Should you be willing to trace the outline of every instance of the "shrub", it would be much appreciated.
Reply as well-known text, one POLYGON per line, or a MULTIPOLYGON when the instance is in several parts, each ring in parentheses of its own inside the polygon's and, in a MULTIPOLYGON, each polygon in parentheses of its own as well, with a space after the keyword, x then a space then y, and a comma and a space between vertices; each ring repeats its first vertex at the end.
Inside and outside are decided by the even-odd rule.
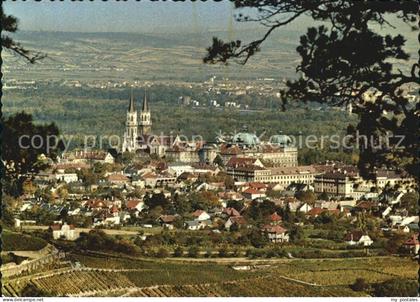
POLYGON ((173 256, 174 254, 174 257, 182 257, 184 254, 184 249, 181 247, 179 246, 175 248, 174 252, 173 256))
POLYGON ((234 249, 232 253, 232 257, 239 257, 241 254, 240 250, 236 248, 237 249, 234 249))
POLYGON ((169 253, 168 250, 162 247, 163 248, 160 248, 156 254, 156 257, 161 258, 165 258, 169 257, 169 253))
POLYGON ((212 251, 213 250, 207 250, 205 254, 204 253, 204 257, 209 258, 211 258, 213 254, 212 251))
POLYGON ((351 287, 354 291, 365 291, 370 286, 366 283, 365 279, 361 278, 357 278, 354 283, 351 287))
POLYGON ((194 246, 191 246, 188 251, 188 255, 189 257, 194 258, 198 257, 199 253, 199 251, 198 247, 194 246))
POLYGON ((220 247, 222 248, 219 248, 218 252, 218 256, 221 257, 226 257, 228 256, 228 252, 226 248, 224 247, 220 247))

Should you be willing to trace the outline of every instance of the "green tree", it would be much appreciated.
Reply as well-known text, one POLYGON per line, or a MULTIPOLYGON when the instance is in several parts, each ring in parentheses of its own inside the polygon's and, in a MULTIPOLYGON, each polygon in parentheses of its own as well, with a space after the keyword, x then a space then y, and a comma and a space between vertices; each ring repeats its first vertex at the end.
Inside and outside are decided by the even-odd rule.
POLYGON ((178 214, 183 215, 191 212, 191 204, 189 200, 188 200, 186 196, 177 194, 174 198, 174 203, 175 209, 178 214))
POLYGON ((167 199, 163 193, 156 193, 158 194, 153 194, 151 197, 147 196, 146 196, 145 200, 145 204, 151 209, 155 208, 156 207, 161 207, 164 209, 168 208, 170 204, 169 200, 167 199))
POLYGON ((419 213, 419 196, 418 192, 408 192, 401 197, 401 207, 405 208, 408 212, 409 215, 418 215, 419 213))
POLYGON ((316 199, 316 194, 311 191, 300 191, 296 193, 295 196, 297 199, 303 202, 313 205, 316 199))
POLYGON ((241 200, 228 200, 227 203, 227 207, 236 209, 239 213, 244 207, 244 202, 241 200))
MULTIPOLYGON (((405 98, 404 92, 407 85, 418 85, 420 65, 416 62, 409 62, 409 56, 404 49, 406 38, 410 36, 400 34, 410 29, 418 31, 418 1, 354 1, 350 0, 314 1, 304 1, 286 0, 284 1, 235 1, 235 7, 242 10, 236 17, 239 22, 258 21, 269 28, 260 39, 244 44, 241 40, 225 42, 215 37, 204 59, 205 63, 219 63, 226 64, 232 60, 244 65, 257 52, 274 31, 293 22, 304 15, 315 21, 325 22, 317 27, 310 27, 300 40, 297 51, 301 58, 296 70, 300 75, 299 79, 287 82, 287 88, 281 92, 284 109, 288 100, 308 102, 320 102, 332 106, 347 106, 351 104, 354 112, 359 116, 359 124, 348 128, 348 132, 354 135, 358 133, 360 155, 358 165, 362 176, 373 177, 375 168, 384 166, 398 168, 403 168, 419 181, 418 137, 420 136, 418 112, 418 105, 405 98), (404 140, 390 138, 388 147, 376 148, 377 144, 364 144, 361 135, 365 135, 375 141, 385 138, 388 133, 395 135, 401 135, 404 140), (385 28, 392 27, 402 21, 407 30, 400 29, 399 34, 391 35, 385 28), (371 101, 366 98, 366 93, 371 93, 375 95, 371 101), (408 64, 410 68, 400 69, 404 64, 408 64)), ((414 40, 416 35, 411 35, 414 40)))
POLYGON ((296 243, 304 239, 304 233, 301 227, 299 226, 294 225, 290 228, 289 232, 290 240, 292 243, 296 243))

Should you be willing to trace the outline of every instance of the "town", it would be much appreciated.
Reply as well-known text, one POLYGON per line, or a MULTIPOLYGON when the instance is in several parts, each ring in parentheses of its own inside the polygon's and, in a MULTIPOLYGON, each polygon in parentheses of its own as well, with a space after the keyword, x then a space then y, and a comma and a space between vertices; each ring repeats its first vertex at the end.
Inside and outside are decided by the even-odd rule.
POLYGON ((401 171, 377 169, 375 180, 363 180, 356 167, 336 162, 329 162, 303 166, 298 163, 298 149, 291 145, 291 139, 285 134, 272 136, 269 142, 260 141, 256 135, 248 132, 238 132, 232 137, 220 137, 210 143, 202 141, 181 141, 178 136, 156 136, 152 130, 152 110, 146 94, 139 111, 133 94, 129 97, 124 138, 121 152, 101 150, 72 150, 53 159, 46 156, 39 160, 51 162, 50 168, 37 174, 24 184, 24 195, 15 200, 14 210, 16 227, 23 229, 48 229, 54 240, 76 240, 84 228, 93 229, 142 230, 141 239, 146 242, 156 236, 156 230, 210 231, 201 235, 210 237, 216 234, 236 234, 232 246, 250 241, 249 247, 259 247, 272 243, 282 246, 305 245, 305 237, 334 239, 325 246, 353 246, 352 251, 368 252, 363 248, 372 247, 371 253, 384 253, 386 247, 392 245, 397 234, 404 238, 394 249, 415 255, 419 250, 415 182, 401 171))
POLYGON ((418 297, 419 232, 418 121, 419 113, 418 2, 334 1, 196 1, 181 3, 166 1, 123 1, 89 4, 10 2, 0 4, 2 60, 1 112, 2 156, 1 256, 2 297, 30 299, 88 297, 210 297, 330 297, 418 297))

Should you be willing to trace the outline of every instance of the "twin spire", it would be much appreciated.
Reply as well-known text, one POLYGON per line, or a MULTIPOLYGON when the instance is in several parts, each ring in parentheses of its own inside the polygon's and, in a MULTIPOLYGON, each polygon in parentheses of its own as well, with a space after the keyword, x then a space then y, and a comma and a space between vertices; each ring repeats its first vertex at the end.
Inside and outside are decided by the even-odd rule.
MULTIPOLYGON (((133 91, 131 88, 131 93, 130 98, 128 111, 130 112, 134 112, 135 110, 135 100, 133 95, 133 91)), ((146 92, 145 90, 143 103, 142 107, 142 111, 145 112, 149 111, 147 96, 146 92)))

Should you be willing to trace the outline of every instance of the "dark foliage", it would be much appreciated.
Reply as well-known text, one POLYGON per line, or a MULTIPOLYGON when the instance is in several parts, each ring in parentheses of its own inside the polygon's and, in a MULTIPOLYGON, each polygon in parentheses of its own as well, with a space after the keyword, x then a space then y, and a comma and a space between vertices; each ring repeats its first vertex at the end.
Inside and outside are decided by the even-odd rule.
POLYGON ((296 70, 302 76, 297 80, 287 82, 287 89, 282 92, 284 106, 290 100, 309 102, 315 101, 335 106, 345 106, 351 104, 354 112, 358 114, 360 119, 358 125, 348 129, 349 134, 359 133, 359 138, 354 140, 354 148, 358 148, 361 152, 358 166, 363 176, 372 178, 374 169, 383 166, 405 170, 418 179, 419 161, 418 156, 419 119, 418 115, 419 105, 409 101, 403 93, 407 86, 418 84, 420 66, 417 62, 411 66, 411 70, 405 73, 396 67, 398 63, 407 62, 409 55, 404 51, 405 37, 400 34, 394 36, 375 32, 371 25, 394 28, 390 20, 394 17, 403 21, 409 29, 418 30, 417 21, 418 5, 417 1, 353 1, 346 0, 288 1, 237 1, 235 3, 236 8, 254 9, 256 17, 237 15, 237 22, 257 21, 269 28, 262 38, 247 44, 240 41, 224 42, 215 38, 204 59, 205 63, 220 63, 227 64, 230 59, 243 64, 259 50, 262 44, 274 30, 291 22, 302 15, 310 16, 314 21, 328 22, 330 26, 310 27, 301 38, 297 51, 301 57, 301 61, 296 70), (376 93, 375 99, 367 101, 365 93, 376 93), (388 134, 395 136, 378 148, 379 140, 386 141, 388 134), (361 135, 365 135, 375 143, 365 144, 361 135), (395 139, 396 135, 402 136, 404 140, 395 139))
POLYGON ((418 293, 418 284, 416 281, 397 279, 391 279, 376 285, 374 289, 374 294, 378 297, 416 297, 418 293))
POLYGON ((22 186, 25 180, 29 178, 35 173, 48 167, 48 162, 39 159, 40 155, 50 155, 53 159, 55 155, 63 146, 58 139, 59 131, 54 123, 47 125, 35 125, 31 115, 21 112, 2 120, 3 127, 2 134, 2 141, 3 147, 2 158, 4 162, 5 172, 5 177, 4 188, 5 192, 13 196, 19 196, 22 191, 22 186))

